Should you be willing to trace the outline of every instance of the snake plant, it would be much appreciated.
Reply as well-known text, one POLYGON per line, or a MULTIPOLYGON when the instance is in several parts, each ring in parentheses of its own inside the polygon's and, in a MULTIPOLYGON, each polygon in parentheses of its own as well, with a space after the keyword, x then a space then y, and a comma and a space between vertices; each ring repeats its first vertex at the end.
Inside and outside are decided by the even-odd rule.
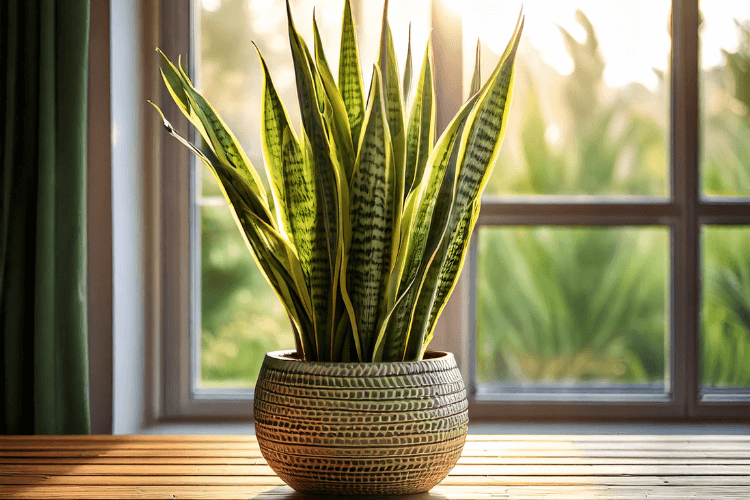
POLYGON ((171 97, 204 139, 203 148, 185 141, 162 115, 165 128, 214 172, 251 253, 280 299, 292 323, 298 355, 305 360, 332 361, 405 361, 421 359, 432 337, 436 321, 457 281, 479 210, 481 196, 502 142, 513 89, 515 56, 523 26, 522 15, 500 62, 481 88, 478 56, 470 96, 436 142, 436 103, 431 47, 428 41, 414 93, 410 99, 411 56, 401 81, 387 17, 388 1, 384 8, 379 55, 365 100, 356 33, 349 0, 345 1, 338 73, 336 81, 324 53, 318 28, 313 15, 314 47, 313 53, 296 30, 287 0, 288 28, 302 122, 301 130, 295 131, 276 90, 264 59, 258 50, 264 76, 261 112, 263 149, 270 188, 270 198, 257 172, 231 131, 204 97, 196 91, 185 71, 161 53, 161 74, 171 97))

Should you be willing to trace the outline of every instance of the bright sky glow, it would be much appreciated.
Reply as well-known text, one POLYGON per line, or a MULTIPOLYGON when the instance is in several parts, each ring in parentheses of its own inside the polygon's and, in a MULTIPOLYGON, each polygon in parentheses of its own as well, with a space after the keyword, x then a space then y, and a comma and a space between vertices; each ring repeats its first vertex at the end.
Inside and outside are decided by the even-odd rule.
MULTIPOLYGON (((670 41, 668 30, 670 0, 631 0, 625 1, 601 0, 450 0, 464 6, 464 32, 478 35, 494 52, 502 53, 522 4, 526 16, 525 35, 530 44, 541 53, 543 59, 563 74, 569 74, 573 68, 573 63, 566 51, 558 25, 566 29, 580 42, 586 34, 575 20, 575 9, 581 9, 593 23, 607 65, 604 74, 605 83, 615 87, 637 81, 653 89, 659 83, 653 69, 666 70, 669 61, 670 41)), ((701 7, 705 18, 701 31, 702 41, 702 64, 705 69, 722 63, 721 49, 736 50, 739 40, 733 19, 750 20, 750 0, 704 0, 701 7)))
POLYGON ((216 12, 221 6, 221 0, 201 0, 201 8, 206 11, 211 12, 216 12))

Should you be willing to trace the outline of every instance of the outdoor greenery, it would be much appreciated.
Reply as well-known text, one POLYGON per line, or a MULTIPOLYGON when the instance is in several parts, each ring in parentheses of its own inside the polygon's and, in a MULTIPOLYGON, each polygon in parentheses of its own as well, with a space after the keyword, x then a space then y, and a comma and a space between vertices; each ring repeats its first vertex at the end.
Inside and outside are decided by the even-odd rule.
MULTIPOLYGON (((514 228, 483 228, 479 233, 477 362, 481 382, 578 382, 657 383, 664 380, 667 364, 669 320, 669 231, 665 228, 514 228)), ((570 75, 561 75, 535 54, 533 46, 522 44, 508 136, 485 192, 494 195, 533 195, 668 196, 668 76, 660 75, 662 85, 652 90, 637 84, 616 88, 607 87, 601 76, 605 63, 596 42, 596 31, 582 14, 578 18, 588 37, 582 42, 563 36, 576 67, 570 75), (543 98, 559 91, 560 114, 568 118, 560 141, 552 142, 544 137, 551 124, 543 98), (506 146, 520 144, 516 154, 506 146)), ((264 352, 295 345, 285 313, 246 250, 226 207, 203 207, 202 369, 204 385, 252 385, 264 352)), ((750 228, 712 227, 703 229, 702 379, 705 385, 750 387, 750 228)), ((704 195, 749 196, 750 187, 750 37, 747 24, 737 24, 745 42, 726 57, 727 63, 702 72, 702 183, 704 195)), ((241 14, 244 0, 225 0, 219 11, 203 16, 201 37, 206 41, 203 57, 211 61, 211 82, 203 81, 203 87, 225 116, 259 103, 237 102, 237 95, 262 95, 250 79, 237 79, 249 72, 245 47, 249 42, 248 33, 240 30, 230 37, 238 42, 228 51, 219 42, 241 14)), ((205 176, 204 193, 220 193, 211 178, 205 176)), ((261 152, 257 149, 247 151, 254 160, 261 152)))
MULTIPOLYGON (((313 15, 314 49, 313 54, 295 27, 289 1, 286 5, 288 28, 302 127, 298 138, 259 49, 258 53, 263 71, 263 100, 257 119, 262 122, 261 136, 265 168, 272 198, 241 144, 205 97, 197 91, 179 62, 176 66, 162 52, 161 74, 171 97, 205 142, 194 146, 178 133, 162 113, 165 129, 200 160, 215 176, 248 248, 290 319, 298 357, 310 361, 409 361, 422 359, 434 332, 435 324, 458 279, 479 210, 481 194, 494 165, 503 138, 513 91, 515 59, 524 23, 522 14, 499 62, 486 82, 481 86, 480 64, 476 65, 470 96, 436 142, 435 137, 437 99, 434 90, 431 48, 429 40, 413 93, 410 46, 403 80, 400 75, 388 19, 388 0, 384 3, 379 56, 365 100, 356 31, 349 0, 345 0, 337 82, 329 67, 316 21, 313 15)), ((223 345, 236 358, 240 346, 223 345)), ((203 353, 211 364, 211 351, 203 353)))

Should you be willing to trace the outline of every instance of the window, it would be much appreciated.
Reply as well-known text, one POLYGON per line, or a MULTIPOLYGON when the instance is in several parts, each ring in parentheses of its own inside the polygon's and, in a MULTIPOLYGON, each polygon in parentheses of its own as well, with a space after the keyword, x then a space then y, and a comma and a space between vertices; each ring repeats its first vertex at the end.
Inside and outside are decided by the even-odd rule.
MULTIPOLYGON (((454 350, 471 391, 470 410, 474 417, 689 418, 750 416, 750 43, 750 9, 745 2, 682 0, 615 2, 572 0, 561 2, 524 1, 527 22, 517 68, 516 92, 507 136, 487 189, 467 264, 433 346, 454 350)), ((190 217, 191 236, 181 238, 191 246, 191 324, 167 326, 167 350, 190 368, 166 363, 167 414, 202 415, 250 411, 252 388, 264 352, 294 345, 281 308, 247 252, 211 176, 193 166, 193 176, 176 196, 188 201, 173 216, 190 217)), ((174 40, 174 53, 189 53, 194 78, 240 139, 256 167, 262 168, 258 124, 260 73, 251 39, 262 51, 293 121, 298 121, 282 0, 194 0, 192 7, 193 39, 174 40)), ((477 35, 481 36, 484 77, 496 63, 521 2, 415 0, 391 3, 390 16, 396 46, 405 52, 410 20, 414 50, 420 52, 432 27, 439 102, 438 128, 462 102, 450 86, 470 81, 477 35)), ((342 0, 298 0, 291 2, 298 30, 311 37, 310 17, 314 6, 331 66, 336 66, 342 0)), ((364 69, 374 61, 380 24, 359 22, 359 39, 364 69)), ((380 18, 381 2, 354 2, 356 20, 380 18)), ((190 0, 172 0, 176 7, 190 0)))

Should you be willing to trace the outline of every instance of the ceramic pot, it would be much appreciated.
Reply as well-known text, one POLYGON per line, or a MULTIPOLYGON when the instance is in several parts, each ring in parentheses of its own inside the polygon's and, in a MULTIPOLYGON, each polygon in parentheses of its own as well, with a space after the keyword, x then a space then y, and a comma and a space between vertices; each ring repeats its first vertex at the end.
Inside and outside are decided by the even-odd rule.
POLYGON ((254 412, 256 436, 262 453, 269 465, 283 481, 300 493, 347 494, 408 494, 426 492, 447 476, 461 454, 468 428, 466 390, 452 353, 427 351, 423 360, 410 362, 346 363, 300 361, 294 352, 277 351, 266 354, 255 389, 254 412))

